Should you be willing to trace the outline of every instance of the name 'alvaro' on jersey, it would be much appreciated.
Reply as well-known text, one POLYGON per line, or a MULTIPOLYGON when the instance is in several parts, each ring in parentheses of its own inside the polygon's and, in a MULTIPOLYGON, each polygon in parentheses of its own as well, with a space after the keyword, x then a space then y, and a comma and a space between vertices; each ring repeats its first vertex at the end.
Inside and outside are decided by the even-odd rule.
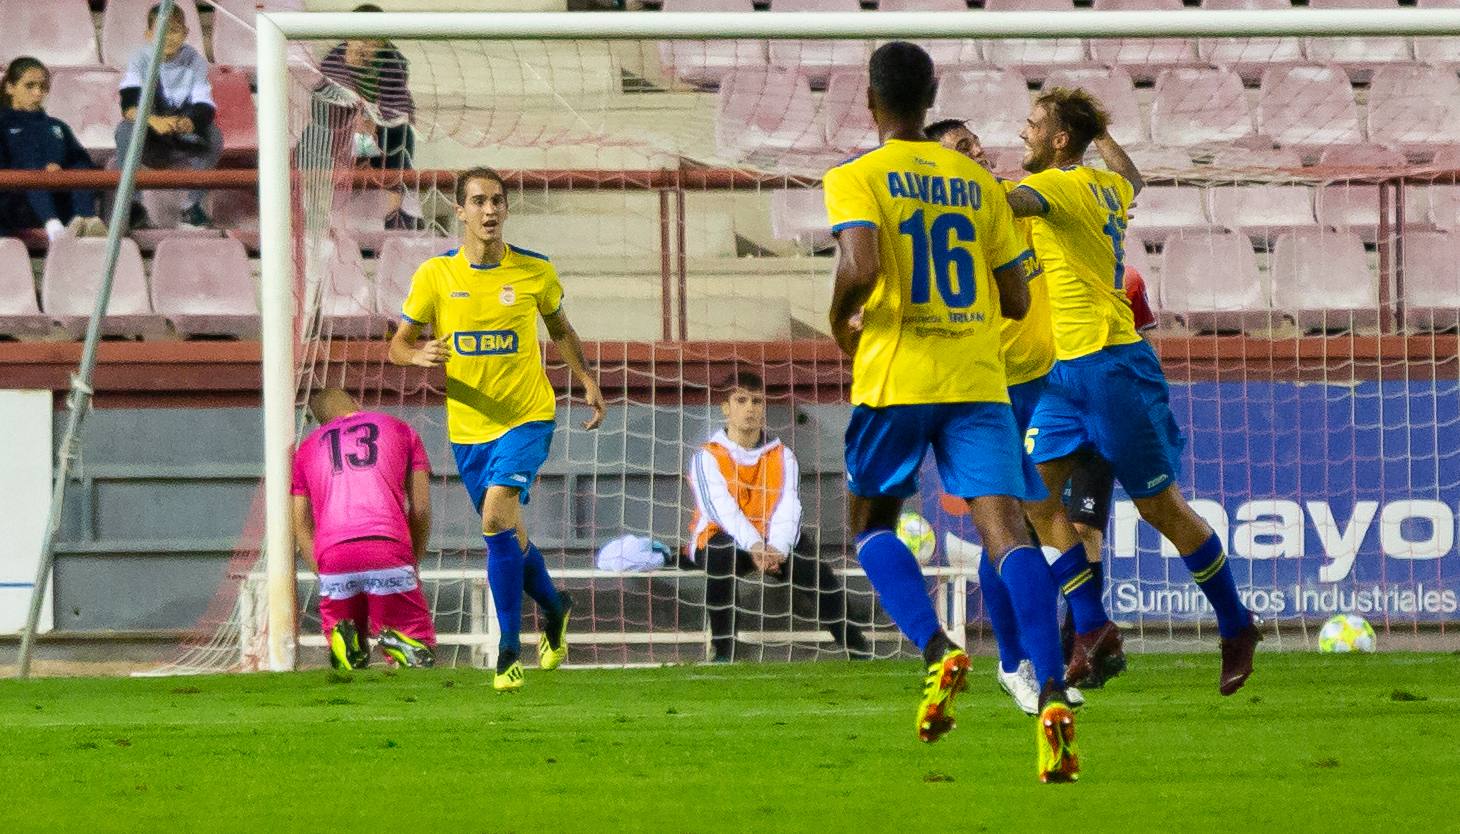
POLYGON ((964 156, 935 143, 888 140, 880 147, 829 170, 823 180, 829 223, 834 233, 856 226, 876 228, 879 253, 879 280, 863 309, 860 342, 853 363, 852 404, 875 407, 941 402, 1008 402, 1000 339, 1001 317, 993 272, 1033 257, 1016 230, 1001 186, 990 173, 964 156))

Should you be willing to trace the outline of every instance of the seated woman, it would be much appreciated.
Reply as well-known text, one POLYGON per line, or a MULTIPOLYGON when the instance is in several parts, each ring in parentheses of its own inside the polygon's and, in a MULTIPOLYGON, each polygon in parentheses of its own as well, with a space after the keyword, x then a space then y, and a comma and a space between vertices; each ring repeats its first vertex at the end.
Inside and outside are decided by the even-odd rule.
MULTIPOLYGON (((44 104, 50 90, 50 73, 40 61, 31 57, 18 57, 10 63, 0 83, 0 168, 55 171, 71 169, 93 169, 97 167, 66 123, 45 113, 44 104)), ((107 228, 97 215, 97 196, 92 190, 31 190, 23 192, 0 192, 0 228, 15 229, 43 228, 51 241, 63 234, 82 236, 104 236, 107 228)))

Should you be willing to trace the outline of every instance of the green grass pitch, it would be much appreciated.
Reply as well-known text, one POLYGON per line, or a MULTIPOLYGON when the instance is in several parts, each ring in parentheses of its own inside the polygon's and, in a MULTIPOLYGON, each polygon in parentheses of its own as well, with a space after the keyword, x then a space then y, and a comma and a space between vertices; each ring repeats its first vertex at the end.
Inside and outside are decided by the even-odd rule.
POLYGON ((0 751, 11 785, 0 808, 0 831, 880 832, 1007 831, 1245 831, 1460 831, 1455 779, 1460 760, 1460 656, 1445 654, 1318 655, 1259 654, 1257 675, 1235 698, 1216 694, 1217 657, 1212 655, 1134 655, 1130 672, 1090 698, 1078 724, 1084 774, 1076 786, 1043 786, 1034 779, 1034 721, 1016 712, 992 679, 992 660, 976 658, 970 691, 959 699, 959 728, 934 746, 917 743, 912 722, 921 673, 911 661, 534 672, 521 693, 497 695, 482 671, 441 669, 415 673, 372 669, 346 677, 324 671, 163 679, 0 680, 0 751))

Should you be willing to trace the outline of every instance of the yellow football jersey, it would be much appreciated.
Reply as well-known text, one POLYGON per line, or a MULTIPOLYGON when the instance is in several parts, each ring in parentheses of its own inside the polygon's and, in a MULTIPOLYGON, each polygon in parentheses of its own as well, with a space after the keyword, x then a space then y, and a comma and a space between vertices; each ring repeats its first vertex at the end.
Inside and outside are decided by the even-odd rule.
MULTIPOLYGON (((1048 373, 1055 359, 1054 341, 1047 288, 1037 250, 1033 250, 1032 221, 1028 218, 1015 218, 1014 222, 1020 237, 1034 253, 1034 257, 1026 261, 1026 277, 1030 298, 1029 310, 1023 320, 1005 319, 1001 331, 1001 341, 1008 385, 1012 386, 1040 378, 1048 373)), ((999 180, 1007 193, 1018 186, 1017 182, 1010 180, 999 180)))
POLYGON ((543 366, 538 339, 538 317, 558 311, 564 295, 554 266, 542 255, 509 245, 500 264, 474 266, 458 248, 424 262, 415 272, 402 312, 407 320, 432 327, 436 337, 446 339, 451 351, 445 366, 448 433, 451 442, 469 444, 490 442, 522 423, 554 419, 555 397, 543 366))
POLYGON ((875 407, 942 402, 1009 402, 999 335, 1002 321, 993 271, 1032 257, 1013 225, 1012 215, 997 180, 978 164, 936 142, 888 141, 878 148, 829 170, 823 182, 829 221, 834 233, 857 225, 877 228, 880 277, 863 309, 861 338, 853 364, 852 403, 875 407))
POLYGON ((1045 214, 1033 216, 1033 244, 1038 253, 1048 287, 1057 359, 1074 359, 1110 346, 1139 342, 1132 311, 1124 292, 1124 239, 1133 190, 1128 180, 1117 174, 1080 165, 1063 168, 1052 168, 1027 176, 1019 185, 1031 189, 1045 206, 1045 214))

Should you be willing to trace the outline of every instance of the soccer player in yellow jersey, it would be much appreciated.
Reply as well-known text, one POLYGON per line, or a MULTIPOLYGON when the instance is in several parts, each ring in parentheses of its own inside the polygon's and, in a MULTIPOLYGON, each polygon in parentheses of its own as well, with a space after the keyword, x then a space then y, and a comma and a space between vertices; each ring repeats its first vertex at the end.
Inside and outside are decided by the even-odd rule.
POLYGON ((456 187, 457 215, 462 224, 461 246, 422 264, 413 276, 400 324, 390 344, 389 357, 394 364, 445 368, 448 433, 461 479, 481 517, 487 552, 487 574, 501 632, 494 685, 498 691, 518 689, 524 681, 520 659, 521 606, 524 589, 544 611, 546 622, 539 645, 539 667, 553 670, 565 660, 567 619, 573 601, 555 590, 541 553, 528 539, 519 508, 529 500, 529 488, 548 455, 554 427, 555 397, 539 355, 537 322, 539 315, 573 376, 582 385, 593 414, 583 427, 592 430, 601 423, 605 408, 599 387, 587 368, 580 341, 562 309, 563 292, 555 269, 545 256, 504 242, 502 234, 509 211, 502 176, 490 168, 475 168, 458 175, 456 187), (432 339, 421 342, 426 327, 432 328, 432 339))
POLYGON ((940 627, 914 556, 893 532, 903 501, 914 492, 916 471, 931 446, 946 492, 966 498, 983 542, 1014 602, 1021 634, 1044 687, 1038 772, 1043 781, 1068 781, 1077 777, 1073 715, 1067 705, 1055 610, 1057 589, 1040 550, 1031 545, 1020 502, 1043 492, 1020 443, 1008 396, 1000 342, 1001 320, 1026 315, 1025 261, 1031 256, 1014 227, 996 179, 976 163, 923 137, 922 126, 934 92, 934 67, 925 50, 897 40, 877 48, 870 61, 868 103, 883 144, 830 170, 823 179, 827 209, 839 253, 830 316, 832 334, 853 362, 852 413, 845 439, 851 527, 856 536, 858 557, 889 616, 924 655, 929 673, 915 723, 920 740, 932 742, 954 727, 951 701, 966 684, 969 660, 940 627), (851 322, 860 309, 860 330, 851 322))
POLYGON ((1130 205, 1144 183, 1128 156, 1107 133, 1108 117, 1097 101, 1083 90, 1052 88, 1038 96, 1021 134, 1027 146, 1023 166, 1030 173, 1007 198, 1016 216, 1033 218, 1034 243, 1048 282, 1057 360, 1025 438, 1050 494, 1028 508, 1042 542, 1063 552, 1052 568, 1071 605, 1077 632, 1069 670, 1072 683, 1098 686, 1125 667, 1119 629, 1108 620, 1079 539, 1070 526, 1058 496, 1079 451, 1090 448, 1106 459, 1143 517, 1175 546, 1218 615, 1222 660, 1218 691, 1227 696, 1237 691, 1251 674, 1253 654, 1260 636, 1255 619, 1241 601, 1219 539, 1183 498, 1175 482, 1185 441, 1171 413, 1166 382, 1153 348, 1138 334, 1124 290, 1124 236, 1130 205), (1099 170, 1080 164, 1092 141, 1112 170, 1099 170))

